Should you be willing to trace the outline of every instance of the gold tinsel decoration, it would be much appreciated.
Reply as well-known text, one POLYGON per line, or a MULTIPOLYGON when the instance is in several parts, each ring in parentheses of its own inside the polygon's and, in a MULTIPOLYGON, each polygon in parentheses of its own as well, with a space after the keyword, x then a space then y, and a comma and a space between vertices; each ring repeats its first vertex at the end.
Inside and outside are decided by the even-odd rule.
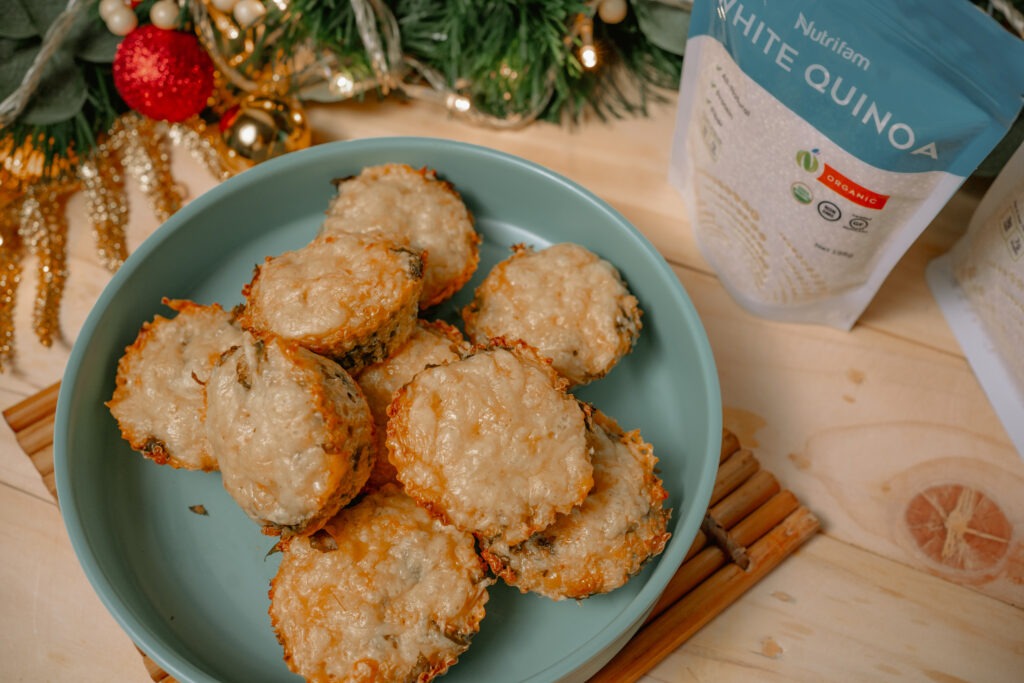
POLYGON ((126 167, 130 169, 158 220, 162 223, 181 207, 185 193, 172 177, 170 166, 170 151, 167 137, 159 134, 157 122, 141 116, 122 116, 115 124, 111 137, 111 143, 120 154, 126 167))
POLYGON ((74 184, 54 182, 37 184, 30 187, 21 203, 19 214, 19 232, 28 252, 38 260, 38 279, 33 317, 33 326, 41 344, 48 347, 60 336, 59 317, 60 305, 67 277, 67 239, 68 223, 66 215, 67 201, 77 188, 74 184))
POLYGON ((208 170, 216 180, 225 180, 233 174, 224 163, 224 154, 219 147, 211 142, 210 133, 205 122, 200 119, 195 119, 186 124, 176 123, 169 126, 167 135, 173 146, 183 149, 188 152, 193 160, 208 170))
POLYGON ((126 179, 135 180, 159 221, 163 222, 181 207, 187 192, 171 175, 171 146, 181 145, 219 180, 230 175, 221 162, 221 153, 200 119, 177 125, 154 121, 132 112, 120 117, 86 159, 78 160, 70 149, 47 167, 42 152, 29 141, 14 150, 12 143, 0 141, 0 372, 14 359, 15 348, 14 311, 25 258, 36 258, 38 277, 32 320, 33 329, 41 344, 48 347, 61 338, 60 308, 68 275, 68 232, 67 203, 77 191, 84 192, 99 261, 112 272, 127 259, 126 230, 129 214, 126 179))
POLYGON ((110 271, 115 271, 127 257, 126 227, 128 220, 128 208, 125 200, 124 168, 120 159, 107 144, 99 145, 95 155, 82 163, 77 171, 87 198, 87 211, 93 227, 97 253, 102 264, 110 271))
POLYGON ((18 207, 11 201, 0 204, 0 370, 4 369, 4 363, 13 356, 14 344, 14 311, 17 288, 21 278, 23 251, 23 243, 19 232, 18 207))

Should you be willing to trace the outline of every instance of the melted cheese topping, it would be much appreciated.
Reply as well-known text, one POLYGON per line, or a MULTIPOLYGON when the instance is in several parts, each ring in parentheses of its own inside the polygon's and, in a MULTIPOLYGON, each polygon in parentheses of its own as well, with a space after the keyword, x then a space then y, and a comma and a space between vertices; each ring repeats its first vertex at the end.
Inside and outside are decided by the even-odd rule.
POLYGON ((407 492, 460 527, 486 538, 501 536, 509 543, 521 542, 582 501, 594 482, 582 408, 574 398, 566 394, 550 368, 503 348, 491 348, 446 365, 425 369, 399 391, 390 409, 387 444, 390 458, 407 492))
POLYGON ((484 616, 490 580, 475 552, 473 537, 433 518, 392 484, 342 511, 312 538, 295 538, 286 545, 280 567, 272 583, 270 616, 285 651, 285 659, 293 671, 314 682, 427 681, 446 670, 466 648, 484 616))
POLYGON ((639 335, 641 325, 638 304, 613 266, 580 245, 564 243, 537 252, 519 245, 510 258, 496 265, 476 290, 474 301, 462 311, 468 336, 476 343, 484 343, 489 339, 523 340, 551 360, 554 368, 575 384, 583 384, 603 376, 631 349, 639 335))
POLYGON ((365 395, 377 428, 378 440, 378 456, 367 486, 378 487, 385 482, 395 480, 395 469, 387 458, 384 441, 386 436, 387 411, 396 391, 413 379, 416 374, 428 367, 440 365, 459 359, 469 348, 458 329, 441 321, 430 322, 419 320, 416 328, 405 345, 385 360, 368 367, 358 375, 357 380, 365 395))
POLYGON ((475 231, 472 217, 458 194, 449 183, 438 180, 434 172, 426 169, 418 171, 404 164, 387 164, 366 168, 357 176, 338 183, 338 193, 329 207, 323 229, 327 233, 342 232, 383 235, 400 244, 416 248, 426 254, 425 283, 421 298, 421 308, 427 308, 448 298, 471 278, 478 264, 479 234, 475 231))
POLYGON ((300 343, 317 352, 338 357, 377 338, 379 343, 398 345, 408 336, 415 321, 418 300, 422 287, 422 260, 418 253, 383 240, 357 235, 338 234, 319 237, 300 249, 269 258, 258 270, 252 282, 243 290, 248 303, 240 319, 247 329, 269 332, 300 343), (400 322, 405 331, 398 339, 391 333, 400 322))
POLYGON ((556 600, 567 598, 579 599, 618 588, 640 569, 647 560, 662 551, 669 537, 666 529, 671 510, 662 507, 667 495, 654 471, 656 461, 651 446, 643 441, 637 432, 624 433, 614 420, 595 411, 588 439, 593 448, 594 487, 581 506, 558 518, 556 522, 519 545, 511 546, 502 542, 484 543, 482 553, 494 572, 524 592, 533 591, 556 600))
POLYGON ((440 321, 430 322, 420 320, 408 341, 397 351, 385 360, 364 369, 358 376, 358 381, 365 394, 375 418, 382 425, 386 424, 388 407, 394 397, 394 393, 425 368, 444 364, 458 359, 468 351, 468 345, 462 340, 460 332, 455 328, 440 321))
POLYGON ((248 334, 243 343, 225 354, 213 371, 207 386, 207 435, 219 458, 224 488, 251 518, 276 532, 307 533, 356 495, 366 480, 372 462, 374 430, 366 402, 355 382, 334 362, 278 338, 254 339, 248 334))
POLYGON ((157 315, 153 321, 144 325, 134 343, 128 347, 119 362, 115 390, 110 401, 106 404, 117 421, 123 436, 133 447, 159 463, 187 469, 214 470, 218 464, 205 435, 204 387, 214 363, 225 350, 238 343, 242 333, 231 315, 216 304, 205 306, 182 300, 164 301, 179 314, 171 320, 157 315))

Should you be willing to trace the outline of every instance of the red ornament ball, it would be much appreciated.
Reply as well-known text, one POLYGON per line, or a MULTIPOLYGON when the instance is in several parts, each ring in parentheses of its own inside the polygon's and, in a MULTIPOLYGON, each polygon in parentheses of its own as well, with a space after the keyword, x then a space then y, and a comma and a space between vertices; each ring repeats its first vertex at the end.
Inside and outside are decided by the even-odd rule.
POLYGON ((162 29, 152 25, 144 25, 129 33, 118 46, 113 63, 113 75, 115 87, 122 98, 129 107, 152 119, 179 122, 199 113, 205 106, 214 86, 214 65, 194 34, 181 31, 162 29))

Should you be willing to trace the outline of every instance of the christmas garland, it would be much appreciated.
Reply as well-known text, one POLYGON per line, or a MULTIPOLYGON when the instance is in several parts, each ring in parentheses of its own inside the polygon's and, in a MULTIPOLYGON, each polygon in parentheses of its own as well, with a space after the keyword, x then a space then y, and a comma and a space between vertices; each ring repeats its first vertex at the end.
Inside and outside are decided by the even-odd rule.
POLYGON ((449 113, 483 125, 518 127, 536 120, 579 122, 588 110, 600 117, 637 115, 678 87, 688 3, 669 0, 455 0, 5 0, 0 15, 0 372, 14 354, 13 312, 24 259, 34 256, 39 268, 32 328, 45 346, 60 338, 59 312, 67 271, 65 204, 73 193, 84 192, 101 262, 114 271, 126 257, 125 232, 128 216, 125 178, 134 178, 160 221, 178 209, 183 200, 169 171, 170 146, 182 146, 220 178, 272 156, 310 144, 301 109, 304 102, 393 96, 435 100, 449 113))
MULTIPOLYGON (((685 26, 676 41, 675 52, 659 46, 642 31, 638 11, 629 12, 625 0, 585 3, 574 0, 545 0, 529 2, 483 0, 455 2, 440 0, 396 0, 387 3, 398 22, 402 53, 440 73, 448 86, 469 97, 479 109, 498 119, 534 110, 541 103, 538 118, 555 122, 578 121, 588 108, 603 117, 644 113, 649 101, 678 86, 685 26), (601 69, 588 69, 578 58, 585 38, 573 34, 580 19, 597 18, 591 24, 590 42, 601 53, 601 69)), ((357 76, 368 77, 373 73, 364 51, 351 49, 361 43, 352 3, 345 0, 293 0, 292 7, 299 17, 292 32, 281 40, 285 50, 307 39, 338 54, 357 76)), ((686 14, 679 8, 671 10, 684 20, 686 14)), ((640 13, 650 3, 638 3, 640 13)))
MULTIPOLYGON (((234 68, 252 73, 287 69, 288 56, 304 44, 330 54, 359 80, 374 74, 356 21, 359 4, 378 5, 397 19, 400 52, 442 76, 445 88, 468 95, 484 114, 497 121, 542 106, 536 117, 551 121, 578 121, 588 108, 603 117, 641 114, 649 104, 677 86, 681 67, 681 48, 673 53, 644 36, 636 11, 629 13, 625 0, 584 3, 577 0, 458 0, 396 0, 362 3, 339 0, 293 0, 289 3, 209 0, 181 3, 178 28, 191 32, 195 27, 188 19, 189 5, 198 5, 220 25, 213 30, 222 35, 225 25, 248 36, 234 43, 251 43, 240 60, 238 54, 218 55, 234 68), (581 42, 573 27, 581 16, 592 21, 592 42, 603 58, 600 69, 585 69, 577 55, 581 42), (248 28, 235 19, 230 10, 240 6, 250 14, 248 28), (600 13, 611 17, 614 23, 599 20, 600 13), (263 44, 273 32, 273 47, 263 44)), ((118 116, 138 107, 116 86, 113 66, 120 37, 112 33, 100 11, 111 2, 83 2, 71 28, 49 61, 28 106, 1 132, 0 150, 13 150, 28 142, 44 155, 47 171, 56 157, 87 156, 118 116)), ((69 4, 62 0, 14 0, 0 10, 0 98, 12 94, 41 48, 46 32, 69 4)), ((166 1, 125 2, 139 24, 150 24, 154 5, 163 10, 166 1)), ((214 54, 231 51, 227 39, 202 45, 214 54)), ((155 119, 174 120, 173 112, 155 111, 155 119)), ((380 95, 403 88, 372 87, 380 95)), ((230 98, 230 84, 217 97, 230 98)), ((684 18, 685 12, 677 8, 670 10, 684 18)), ((311 99, 345 99, 320 96, 311 99)))

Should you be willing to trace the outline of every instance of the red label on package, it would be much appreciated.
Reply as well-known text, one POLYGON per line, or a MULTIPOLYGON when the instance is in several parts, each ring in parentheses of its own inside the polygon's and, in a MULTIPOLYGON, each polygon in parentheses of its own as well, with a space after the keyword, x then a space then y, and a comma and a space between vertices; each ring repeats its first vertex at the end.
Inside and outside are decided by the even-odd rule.
POLYGON ((889 196, 874 192, 853 181, 826 163, 822 173, 817 180, 849 200, 863 207, 880 210, 885 206, 889 196))

